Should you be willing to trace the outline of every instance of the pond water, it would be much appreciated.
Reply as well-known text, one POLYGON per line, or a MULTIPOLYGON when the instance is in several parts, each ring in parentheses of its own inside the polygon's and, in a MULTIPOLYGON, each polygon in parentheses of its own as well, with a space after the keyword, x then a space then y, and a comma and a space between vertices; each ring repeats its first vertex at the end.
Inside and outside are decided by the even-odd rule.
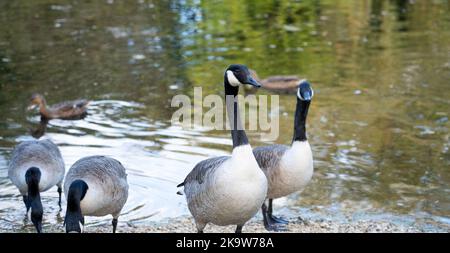
MULTIPOLYGON (((223 96, 223 72, 228 64, 243 63, 256 70, 260 77, 294 74, 310 79, 316 93, 308 117, 308 134, 315 158, 315 174, 306 191, 276 201, 276 209, 283 214, 330 219, 378 219, 403 223, 417 224, 434 230, 435 226, 450 231, 450 155, 449 151, 450 65, 450 5, 448 1, 379 1, 375 0, 331 1, 218 1, 183 0, 163 1, 50 1, 46 0, 32 1, 0 1, 0 231, 34 231, 31 222, 24 224, 25 209, 19 193, 7 177, 7 168, 13 147, 21 141, 33 139, 31 132, 38 133, 40 117, 34 112, 26 112, 29 96, 35 92, 43 93, 50 104, 77 98, 92 99, 87 118, 76 121, 51 120, 46 127, 43 138, 49 138, 59 145, 68 170, 74 162, 84 156, 97 154, 111 156, 121 161, 127 169, 130 188, 129 198, 120 220, 134 225, 160 222, 189 214, 184 197, 176 195, 176 186, 198 161, 212 156, 229 154, 232 147, 229 131, 208 131, 199 127, 187 129, 171 125, 172 113, 177 109, 170 106, 172 97, 180 93, 193 97, 194 87, 203 87, 203 95, 216 94, 223 96)), ((290 144, 296 98, 289 94, 280 96, 280 137, 272 143, 290 144)), ((56 187, 42 194, 45 213, 45 225, 61 223, 64 212, 58 213, 56 187)), ((110 217, 87 219, 88 225, 110 224, 110 217)), ((256 130, 248 133, 253 146, 264 144, 256 130)), ((257 94, 270 94, 262 90, 257 94)))

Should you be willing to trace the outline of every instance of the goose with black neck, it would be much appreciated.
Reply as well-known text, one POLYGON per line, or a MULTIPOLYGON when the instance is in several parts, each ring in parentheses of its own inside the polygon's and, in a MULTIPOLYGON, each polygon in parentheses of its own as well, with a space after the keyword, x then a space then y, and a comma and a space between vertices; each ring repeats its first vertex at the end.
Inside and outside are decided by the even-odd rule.
POLYGON ((26 207, 26 213, 30 212, 31 220, 35 227, 38 233, 42 233, 43 208, 40 193, 46 191, 56 185, 59 196, 59 206, 61 210, 61 204, 62 184, 65 172, 64 161, 58 148, 51 140, 42 140, 38 141, 25 141, 16 146, 13 152, 8 171, 8 176, 14 185, 19 189, 26 207))
POLYGON ((64 223, 67 233, 72 232, 83 232, 85 221, 84 216, 103 216, 111 214, 113 218, 112 223, 114 234, 116 231, 119 217, 122 209, 125 204, 128 197, 128 190, 127 175, 125 169, 120 162, 112 158, 101 156, 89 156, 79 160, 70 168, 65 180, 64 186, 64 190, 67 200, 67 209, 64 223))
POLYGON ((274 231, 285 230, 287 222, 286 220, 273 216, 273 210, 272 203, 274 199, 286 196, 292 193, 302 191, 312 178, 313 172, 313 157, 310 145, 307 139, 306 132, 306 120, 312 98, 314 94, 312 87, 306 80, 302 80, 299 84, 297 90, 297 102, 294 123, 294 132, 291 146, 281 145, 271 145, 258 147, 252 150, 259 165, 266 175, 268 180, 268 191, 267 195, 268 201, 268 205, 262 204, 262 210, 265 228, 270 231, 274 231))
POLYGON ((247 66, 236 64, 228 66, 224 75, 224 84, 226 103, 231 129, 231 134, 233 145, 231 156, 225 156, 210 158, 199 162, 187 176, 183 182, 176 187, 183 187, 189 209, 194 218, 198 232, 202 233, 205 227, 209 223, 221 226, 236 225, 236 233, 240 233, 245 223, 256 214, 266 198, 267 188, 267 179, 259 167, 254 156, 239 115, 239 108, 237 98, 240 86, 247 84, 260 87, 259 83, 252 78, 247 66))

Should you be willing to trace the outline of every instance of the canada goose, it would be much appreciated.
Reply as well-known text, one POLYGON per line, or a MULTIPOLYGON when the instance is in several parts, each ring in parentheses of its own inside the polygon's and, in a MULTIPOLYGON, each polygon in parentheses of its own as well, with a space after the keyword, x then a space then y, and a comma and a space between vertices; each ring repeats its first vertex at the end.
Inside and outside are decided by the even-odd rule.
POLYGON ((62 102, 52 106, 48 107, 47 106, 45 98, 40 94, 33 94, 30 100, 30 105, 27 110, 33 109, 36 105, 39 106, 39 111, 42 118, 51 119, 59 118, 60 119, 80 119, 84 118, 87 114, 87 106, 89 101, 84 99, 72 101, 68 101, 62 102))
POLYGON ((311 149, 306 136, 306 120, 310 103, 313 96, 313 91, 310 84, 304 80, 298 85, 297 98, 297 103, 294 124, 294 133, 291 147, 284 145, 274 145, 258 147, 253 150, 254 154, 259 165, 266 175, 268 179, 269 186, 267 196, 269 200, 268 208, 264 202, 262 209, 265 227, 269 230, 284 230, 283 224, 287 224, 287 221, 273 216, 272 211, 272 203, 273 199, 279 198, 304 189, 309 182, 313 174, 313 158, 311 149))
POLYGON ((49 140, 42 140, 40 141, 25 141, 16 146, 12 154, 12 158, 8 170, 8 176, 12 182, 19 190, 23 197, 27 214, 31 207, 31 219, 38 233, 42 233, 42 227, 43 209, 40 196, 40 192, 44 192, 57 184, 59 196, 59 205, 61 209, 61 203, 62 183, 65 171, 64 162, 57 146, 49 140))
POLYGON ((242 65, 230 65, 225 72, 224 79, 224 85, 227 109, 230 121, 233 150, 231 156, 224 156, 207 159, 199 162, 187 176, 183 183, 176 187, 184 186, 184 191, 189 209, 194 218, 198 232, 202 233, 205 226, 210 223, 222 226, 231 225, 237 225, 236 233, 240 233, 244 224, 256 214, 266 198, 267 188, 267 179, 259 167, 253 154, 239 115, 237 97, 240 85, 247 84, 260 87, 259 83, 252 78, 246 66, 242 65))
MULTIPOLYGON (((258 75, 255 70, 250 70, 252 77, 256 80, 262 84, 262 88, 269 91, 282 94, 286 94, 295 93, 297 90, 298 85, 301 80, 298 76, 294 75, 284 75, 270 76, 264 79, 260 79, 258 75)), ((246 94, 252 94, 256 92, 256 89, 250 86, 246 85, 245 88, 246 94)))
POLYGON ((104 216, 109 214, 113 215, 112 226, 115 234, 119 216, 128 196, 128 190, 127 175, 125 169, 120 162, 114 159, 103 156, 90 156, 81 159, 74 163, 67 173, 64 185, 64 191, 67 201, 67 209, 64 223, 65 223, 66 232, 82 232, 80 224, 84 227, 84 216, 104 216))

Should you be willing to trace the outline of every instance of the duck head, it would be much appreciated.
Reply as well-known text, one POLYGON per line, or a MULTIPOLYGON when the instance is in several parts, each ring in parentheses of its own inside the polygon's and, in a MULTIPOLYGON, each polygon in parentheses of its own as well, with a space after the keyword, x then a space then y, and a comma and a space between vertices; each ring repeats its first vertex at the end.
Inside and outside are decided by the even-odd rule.
POLYGON ((30 104, 27 109, 27 110, 31 110, 38 106, 44 105, 45 104, 45 100, 43 96, 40 94, 36 93, 32 95, 30 99, 30 104))

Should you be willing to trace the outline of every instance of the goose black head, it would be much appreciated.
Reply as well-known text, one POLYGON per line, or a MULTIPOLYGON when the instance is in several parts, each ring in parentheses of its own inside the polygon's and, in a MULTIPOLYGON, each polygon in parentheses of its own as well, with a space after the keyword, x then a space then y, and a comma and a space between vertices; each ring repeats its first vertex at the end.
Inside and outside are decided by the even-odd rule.
POLYGON ((235 87, 237 87, 241 85, 248 84, 254 86, 258 88, 262 85, 252 77, 251 73, 248 68, 244 65, 238 64, 233 64, 228 67, 225 73, 225 81, 226 79, 225 85, 229 85, 235 87))
POLYGON ((84 226, 84 218, 81 211, 80 202, 84 198, 89 187, 88 187, 87 183, 82 180, 76 180, 71 183, 69 188, 67 200, 67 208, 64 223, 66 229, 66 233, 75 232, 81 233, 82 231, 81 227, 84 226))
POLYGON ((313 96, 314 96, 314 92, 310 84, 307 80, 303 80, 299 82, 297 94, 298 99, 299 99, 303 101, 311 101, 313 96))
POLYGON ((26 171, 25 175, 25 179, 28 189, 27 201, 26 206, 27 204, 27 209, 31 207, 31 212, 30 214, 32 223, 33 223, 38 233, 42 233, 43 207, 41 201, 39 189, 39 184, 41 177, 41 173, 39 169, 40 168, 32 167, 26 171))

